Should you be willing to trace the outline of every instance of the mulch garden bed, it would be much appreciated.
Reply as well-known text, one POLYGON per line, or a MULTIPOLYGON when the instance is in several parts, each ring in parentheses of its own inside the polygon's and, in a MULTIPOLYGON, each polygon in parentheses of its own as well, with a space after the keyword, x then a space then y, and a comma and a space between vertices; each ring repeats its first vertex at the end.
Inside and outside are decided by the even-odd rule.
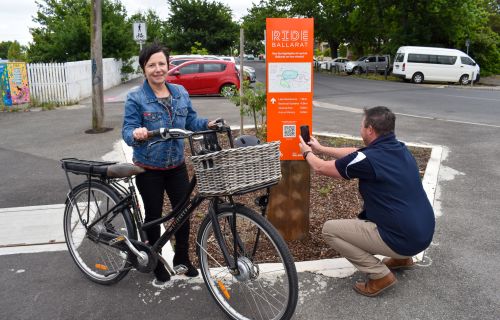
MULTIPOLYGON (((358 180, 352 180, 346 181, 318 175, 311 171, 310 212, 310 227, 308 235, 302 240, 286 241, 289 249, 293 256, 295 261, 308 261, 338 257, 337 253, 326 244, 321 235, 322 226, 327 220, 336 219, 346 219, 355 218, 362 209, 362 200, 358 190, 358 180)), ((196 263, 195 250, 195 242, 199 225, 207 213, 207 200, 194 212, 191 218, 190 252, 192 261, 196 263)), ((337 137, 315 136, 322 145, 338 147, 356 146, 363 147, 363 141, 337 137)), ((422 178, 431 153, 431 148, 409 147, 418 164, 422 178)), ((258 191, 235 197, 235 201, 245 204, 260 213, 253 200, 262 192, 258 191)), ((165 197, 165 213, 170 210, 169 200, 165 197)), ((189 174, 192 175, 192 168, 188 161, 189 174)), ((185 154, 189 156, 189 151, 185 154)))

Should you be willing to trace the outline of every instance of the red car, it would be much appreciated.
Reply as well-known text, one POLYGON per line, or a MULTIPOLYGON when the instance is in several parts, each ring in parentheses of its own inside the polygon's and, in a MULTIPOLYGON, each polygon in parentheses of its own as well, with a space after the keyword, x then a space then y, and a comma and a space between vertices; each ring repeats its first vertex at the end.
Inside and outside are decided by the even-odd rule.
POLYGON ((233 62, 218 60, 192 60, 184 63, 172 69, 167 73, 166 82, 183 85, 190 95, 205 95, 218 94, 226 96, 234 94, 234 91, 239 89, 240 85, 238 72, 233 62))

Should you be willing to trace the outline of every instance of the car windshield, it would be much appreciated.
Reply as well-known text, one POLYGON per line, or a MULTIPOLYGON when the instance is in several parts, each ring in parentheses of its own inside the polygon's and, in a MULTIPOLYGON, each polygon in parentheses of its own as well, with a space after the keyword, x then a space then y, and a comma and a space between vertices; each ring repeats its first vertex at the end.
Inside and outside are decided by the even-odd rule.
POLYGON ((360 58, 356 61, 363 61, 368 57, 364 56, 360 58))

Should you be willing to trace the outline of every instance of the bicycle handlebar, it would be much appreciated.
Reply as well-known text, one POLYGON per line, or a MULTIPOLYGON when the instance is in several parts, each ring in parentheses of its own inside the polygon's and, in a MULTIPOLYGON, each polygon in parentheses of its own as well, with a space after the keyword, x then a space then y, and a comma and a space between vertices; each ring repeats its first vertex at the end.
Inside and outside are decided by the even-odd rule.
POLYGON ((160 136, 163 140, 174 139, 184 139, 189 137, 193 135, 199 135, 207 133, 216 132, 220 132, 225 130, 230 127, 227 126, 222 118, 215 119, 215 124, 218 126, 214 129, 211 129, 200 131, 195 132, 187 130, 176 128, 172 128, 170 129, 166 128, 162 128, 150 131, 148 131, 148 138, 160 136))

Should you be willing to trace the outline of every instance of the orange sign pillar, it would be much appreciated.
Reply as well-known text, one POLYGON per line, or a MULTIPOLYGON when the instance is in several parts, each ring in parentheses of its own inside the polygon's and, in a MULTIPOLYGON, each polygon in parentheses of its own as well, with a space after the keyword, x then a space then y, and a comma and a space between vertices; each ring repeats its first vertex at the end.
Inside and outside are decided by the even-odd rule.
POLYGON ((266 18, 266 79, 267 101, 267 141, 281 140, 281 160, 283 179, 278 185, 272 188, 269 206, 269 219, 286 240, 295 240, 302 239, 308 234, 309 224, 310 173, 308 164, 304 161, 299 146, 300 125, 308 125, 312 133, 313 66, 314 23, 312 18, 266 18))

